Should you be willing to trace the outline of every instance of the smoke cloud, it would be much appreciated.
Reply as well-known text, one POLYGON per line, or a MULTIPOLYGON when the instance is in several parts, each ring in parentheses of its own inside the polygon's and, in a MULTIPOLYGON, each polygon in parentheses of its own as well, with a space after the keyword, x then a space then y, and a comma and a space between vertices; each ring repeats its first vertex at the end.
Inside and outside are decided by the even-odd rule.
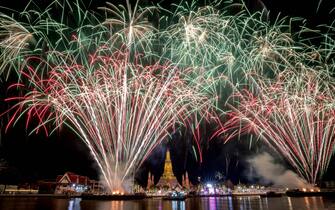
POLYGON ((127 166, 123 163, 118 162, 118 165, 120 170, 115 172, 113 171, 108 172, 111 174, 105 174, 108 175, 107 180, 112 180, 112 182, 107 182, 105 177, 104 177, 102 173, 100 173, 99 179, 101 183, 105 186, 105 191, 106 189, 108 193, 116 192, 123 193, 132 193, 133 191, 134 181, 134 177, 130 175, 131 176, 124 177, 124 171, 126 170, 127 166))
POLYGON ((303 179, 297 175, 297 174, 290 170, 288 170, 283 166, 281 164, 275 163, 275 161, 273 157, 268 154, 268 153, 265 152, 263 153, 255 156, 249 160, 248 161, 252 166, 259 177, 257 178, 265 179, 264 181, 273 183, 274 186, 281 187, 296 188, 311 187, 313 187, 309 184, 303 179))

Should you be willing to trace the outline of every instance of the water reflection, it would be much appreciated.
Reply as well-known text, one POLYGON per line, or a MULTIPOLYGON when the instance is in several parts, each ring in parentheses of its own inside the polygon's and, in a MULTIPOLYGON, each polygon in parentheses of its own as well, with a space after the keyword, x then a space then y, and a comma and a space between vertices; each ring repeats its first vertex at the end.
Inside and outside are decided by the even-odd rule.
POLYGON ((172 201, 172 210, 185 210, 185 201, 172 201))
POLYGON ((285 196, 273 198, 262 198, 258 196, 247 196, 243 197, 215 197, 193 198, 189 198, 184 201, 168 201, 157 198, 133 201, 105 201, 83 200, 79 198, 72 199, 42 198, 33 197, 29 198, 0 197, 0 209, 3 210, 65 210, 63 209, 72 210, 149 210, 153 209, 164 210, 216 210, 222 209, 235 210, 282 210, 286 209, 291 210, 335 210, 335 198, 315 197, 290 198, 285 196))
POLYGON ((216 198, 218 197, 210 197, 209 200, 209 209, 212 210, 217 210, 217 205, 216 207, 217 202, 216 198))
POLYGON ((73 210, 80 209, 80 206, 81 198, 76 198, 72 199, 69 201, 68 210, 73 210))
POLYGON ((228 197, 228 208, 229 210, 233 210, 234 208, 233 209, 233 204, 232 197, 228 197))
POLYGON ((288 201, 288 204, 289 210, 293 210, 291 198, 289 197, 287 197, 288 201))

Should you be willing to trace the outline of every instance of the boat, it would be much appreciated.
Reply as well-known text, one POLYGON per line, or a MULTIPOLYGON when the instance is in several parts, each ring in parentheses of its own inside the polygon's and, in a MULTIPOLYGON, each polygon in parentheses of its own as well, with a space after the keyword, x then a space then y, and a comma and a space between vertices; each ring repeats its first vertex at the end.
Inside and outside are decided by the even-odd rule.
POLYGON ((82 194, 81 197, 84 200, 138 200, 146 198, 146 194, 144 193, 137 193, 133 194, 82 194))
POLYGON ((282 197, 283 194, 281 193, 276 192, 272 191, 269 191, 265 193, 260 195, 262 197, 282 197))
POLYGON ((173 191, 175 192, 172 192, 162 198, 164 200, 171 200, 184 201, 187 197, 185 193, 181 192, 173 191))
POLYGON ((286 195, 290 197, 299 197, 316 196, 335 196, 335 191, 333 190, 330 191, 326 190, 316 190, 318 191, 312 190, 314 191, 308 190, 310 191, 306 190, 294 189, 295 190, 290 190, 286 191, 286 195))

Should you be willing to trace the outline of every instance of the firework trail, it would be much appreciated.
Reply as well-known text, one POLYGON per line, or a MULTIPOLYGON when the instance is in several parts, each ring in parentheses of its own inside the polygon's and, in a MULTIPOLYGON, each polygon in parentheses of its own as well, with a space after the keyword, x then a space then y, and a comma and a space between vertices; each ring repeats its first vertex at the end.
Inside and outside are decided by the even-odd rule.
POLYGON ((333 86, 321 80, 332 80, 328 74, 335 64, 329 65, 333 57, 334 41, 326 35, 325 48, 321 49, 308 45, 308 41, 296 42, 292 37, 287 19, 277 20, 271 24, 263 20, 263 12, 250 14, 244 5, 240 5, 243 11, 231 14, 228 7, 223 10, 217 10, 214 5, 197 8, 195 0, 190 5, 182 1, 172 12, 160 7, 140 7, 137 2, 133 6, 126 0, 126 6, 116 6, 110 3, 98 9, 104 12, 103 19, 81 8, 79 0, 74 3, 55 1, 43 12, 27 8, 19 15, 25 21, 17 22, 14 17, 0 13, 0 75, 7 77, 14 70, 20 79, 8 89, 19 88, 23 94, 6 99, 17 103, 7 112, 12 114, 6 129, 17 122, 23 115, 27 115, 26 127, 36 117, 39 124, 34 131, 53 131, 63 125, 67 125, 87 144, 98 164, 108 187, 111 191, 122 187, 126 180, 132 178, 134 171, 155 146, 179 127, 189 128, 199 151, 204 124, 217 124, 219 128, 212 136, 224 133, 227 140, 243 133, 251 132, 275 148, 310 182, 315 182, 327 168, 333 149, 333 124, 331 104, 333 86), (55 20, 49 12, 53 5, 70 8, 76 19, 69 24, 64 9, 59 20, 55 20), (157 28, 149 21, 153 14, 159 12, 163 14, 157 21, 157 28), (231 118, 225 123, 227 112, 231 118), (304 173, 301 168, 309 168, 304 173))
POLYGON ((233 23, 238 32, 240 39, 234 39, 237 46, 241 47, 238 53, 231 53, 235 58, 233 68, 226 70, 229 80, 228 84, 232 91, 227 95, 227 99, 219 101, 227 107, 226 118, 217 122, 220 129, 212 135, 223 134, 226 141, 244 134, 251 134, 262 140, 281 154, 304 179, 311 183, 315 183, 320 180, 327 169, 331 158, 334 152, 334 103, 334 79, 330 72, 334 71, 333 53, 334 49, 334 41, 329 34, 320 34, 305 27, 295 35, 290 33, 290 25, 286 24, 287 20, 278 20, 272 25, 260 19, 261 14, 247 15, 243 13, 227 22, 233 23), (314 46, 309 38, 300 41, 293 38, 302 36, 306 33, 313 33, 322 40, 322 46, 314 46))
POLYGON ((257 81, 257 89, 254 93, 246 89, 235 95, 239 99, 238 106, 232 107, 233 111, 230 114, 231 118, 225 125, 227 129, 233 129, 234 131, 230 137, 244 133, 249 133, 254 135, 261 139, 285 158, 298 173, 302 177, 310 183, 315 183, 320 180, 322 176, 328 167, 330 159, 334 151, 335 147, 334 131, 335 127, 334 102, 334 82, 328 75, 321 71, 301 70, 301 72, 285 71, 272 81, 254 76, 254 80, 257 81))
MULTIPOLYGON (((73 62, 69 65, 58 65, 51 69, 47 78, 38 77, 32 68, 20 72, 32 82, 26 87, 33 86, 33 89, 21 97, 6 98, 6 101, 19 100, 11 109, 14 113, 7 127, 25 113, 28 117, 26 124, 28 125, 34 117, 40 122, 35 131, 46 129, 48 124, 55 123, 55 129, 64 124, 70 127, 85 142, 99 166, 105 180, 110 190, 123 188, 122 184, 132 178, 133 173, 151 151, 159 142, 167 137, 171 131, 172 127, 196 109, 207 107, 209 102, 205 96, 200 94, 181 80, 173 67, 168 65, 164 66, 158 64, 143 66, 139 64, 130 64, 126 53, 117 52, 110 56, 98 55, 107 53, 100 51, 96 54, 90 56, 89 66, 84 66, 73 62)), ((24 84, 18 83, 10 87, 24 86, 24 84)))
MULTIPOLYGON (((73 130, 89 148, 101 171, 104 180, 110 191, 125 189, 128 181, 133 181, 134 172, 150 153, 152 149, 164 139, 168 137, 174 126, 180 124, 193 112, 205 114, 212 103, 211 99, 198 89, 203 86, 199 82, 193 84, 183 79, 183 74, 191 74, 191 68, 181 70, 170 63, 157 62, 153 64, 146 64, 146 60, 138 52, 144 49, 135 47, 145 38, 145 33, 153 28, 144 21, 140 21, 143 12, 138 16, 128 8, 129 16, 117 16, 117 14, 124 14, 122 8, 118 11, 114 5, 107 5, 115 10, 114 14, 122 20, 109 19, 96 26, 82 23, 74 30, 61 24, 57 25, 53 22, 56 29, 62 28, 62 31, 56 30, 60 38, 54 42, 42 39, 47 35, 40 31, 38 40, 46 41, 48 46, 43 55, 24 54, 24 67, 17 70, 21 78, 19 82, 12 85, 8 89, 20 88, 25 95, 6 98, 7 102, 15 101, 16 104, 6 111, 12 114, 6 129, 17 122, 22 116, 27 115, 26 127, 34 121, 38 120, 38 125, 32 132, 45 131, 47 135, 63 125, 67 126, 73 130), (112 25, 117 27, 117 32, 110 31, 112 25), (92 33, 88 33, 88 29, 95 29, 92 33)), ((7 51, 14 52, 8 55, 16 58, 21 51, 13 50, 6 45, 1 45, 5 50, 2 55, 7 51)), ((5 38, 6 43, 18 37, 16 32, 5 38)), ((104 8, 107 12, 111 12, 109 8, 104 8)), ((37 27, 29 26, 33 31, 37 27)), ((14 25, 21 25, 15 21, 14 25)), ((25 43, 26 39, 21 42, 25 43)))
MULTIPOLYGON (((263 12, 251 14, 246 11, 242 11, 238 13, 229 13, 229 6, 224 10, 218 10, 213 6, 206 6, 198 8, 196 2, 192 0, 192 3, 182 2, 175 6, 175 10, 162 17, 161 29, 158 33, 161 45, 160 46, 161 51, 157 54, 181 67, 192 67, 194 71, 190 74, 186 74, 184 79, 188 81, 192 84, 202 84, 202 88, 198 90, 211 95, 217 95, 216 108, 213 112, 209 113, 209 117, 194 115, 184 125, 190 129, 197 149, 201 155, 200 142, 206 131, 202 125, 207 123, 212 124, 217 123, 219 128, 223 128, 222 121, 229 109, 226 105, 228 99, 231 99, 230 95, 240 91, 244 86, 250 84, 247 75, 251 72, 256 72, 261 75, 268 76, 272 76, 283 70, 284 66, 290 65, 291 60, 296 58, 294 53, 298 47, 294 46, 290 34, 281 32, 290 27, 284 24, 284 20, 276 22, 272 25, 262 20, 263 12)), ((245 5, 241 4, 241 9, 245 8, 245 5)), ((214 132, 213 138, 217 135, 214 132)), ((202 159, 200 154, 198 159, 202 159)))

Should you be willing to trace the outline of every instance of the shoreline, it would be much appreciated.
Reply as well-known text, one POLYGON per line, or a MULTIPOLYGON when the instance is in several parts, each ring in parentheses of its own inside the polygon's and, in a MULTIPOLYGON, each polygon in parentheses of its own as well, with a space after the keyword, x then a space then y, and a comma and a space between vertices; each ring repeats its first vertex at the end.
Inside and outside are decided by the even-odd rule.
MULTIPOLYGON (((44 197, 65 198, 82 198, 86 199, 95 198, 109 198, 107 197, 114 198, 131 198, 129 197, 136 198, 142 198, 140 199, 149 198, 161 198, 166 196, 164 195, 137 195, 133 194, 125 195, 107 195, 109 194, 103 195, 73 195, 53 194, 0 194, 0 198, 5 197, 44 197)), ((202 195, 188 195, 186 196, 190 198, 203 197, 225 197, 234 196, 238 197, 243 196, 261 196, 266 194, 264 193, 234 193, 230 194, 222 194, 202 195)))
MULTIPOLYGON (((81 198, 84 200, 137 200, 148 199, 163 198, 165 195, 147 195, 143 193, 139 194, 115 195, 110 194, 94 195, 87 194, 81 195, 76 195, 54 194, 0 194, 0 198, 23 198, 27 197, 46 198, 58 198, 62 199, 81 198)), ((335 196, 335 191, 308 192, 296 191, 298 192, 290 191, 287 192, 276 192, 274 196, 266 192, 258 193, 232 193, 222 194, 200 195, 202 194, 196 195, 188 195, 185 197, 190 198, 213 197, 234 197, 253 196, 257 196, 265 198, 268 197, 276 197, 280 196, 295 197, 301 197, 324 196, 335 196)))
POLYGON ((83 196, 81 195, 71 195, 55 194, 0 194, 0 198, 5 197, 46 197, 63 198, 79 198, 83 196))

